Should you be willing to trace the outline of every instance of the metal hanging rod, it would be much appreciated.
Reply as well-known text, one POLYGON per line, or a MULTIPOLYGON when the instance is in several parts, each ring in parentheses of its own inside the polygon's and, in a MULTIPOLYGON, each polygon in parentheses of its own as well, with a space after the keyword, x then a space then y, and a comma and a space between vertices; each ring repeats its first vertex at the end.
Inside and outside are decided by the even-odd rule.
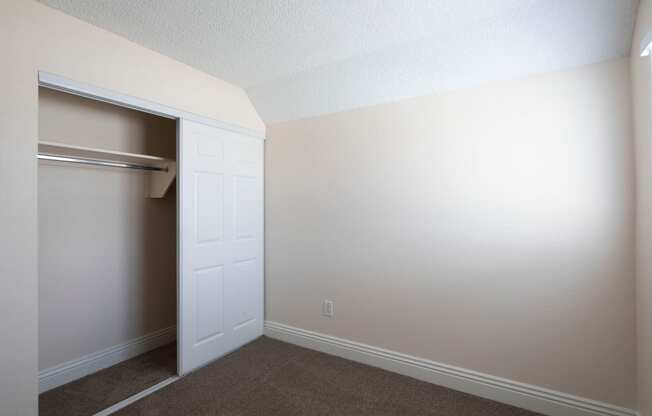
POLYGON ((81 164, 101 166, 121 168, 150 171, 168 171, 168 167, 161 167, 136 164, 124 162, 104 160, 87 158, 52 155, 39 153, 36 157, 41 160, 46 160, 81 164))

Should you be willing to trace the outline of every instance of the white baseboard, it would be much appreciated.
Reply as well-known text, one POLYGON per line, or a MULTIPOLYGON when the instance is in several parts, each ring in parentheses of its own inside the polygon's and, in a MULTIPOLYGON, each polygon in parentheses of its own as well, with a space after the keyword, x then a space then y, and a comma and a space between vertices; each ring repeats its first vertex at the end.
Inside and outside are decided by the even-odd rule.
POLYGON ((41 371, 39 373, 39 392, 41 393, 70 382, 144 353, 151 350, 172 342, 176 339, 176 326, 171 326, 109 348, 82 357, 41 371))
POLYGON ((637 411, 608 404, 547 389, 436 362, 323 334, 305 330, 274 322, 265 321, 265 335, 280 340, 347 359, 387 370, 428 382, 485 398, 551 416, 638 416, 637 411))

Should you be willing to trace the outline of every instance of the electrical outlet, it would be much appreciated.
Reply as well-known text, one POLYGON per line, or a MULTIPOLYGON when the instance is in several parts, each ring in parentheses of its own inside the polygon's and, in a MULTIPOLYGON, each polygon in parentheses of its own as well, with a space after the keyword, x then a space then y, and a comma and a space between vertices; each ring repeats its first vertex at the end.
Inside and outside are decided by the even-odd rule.
POLYGON ((322 315, 326 317, 333 317, 334 313, 334 302, 331 300, 324 300, 322 304, 322 315))

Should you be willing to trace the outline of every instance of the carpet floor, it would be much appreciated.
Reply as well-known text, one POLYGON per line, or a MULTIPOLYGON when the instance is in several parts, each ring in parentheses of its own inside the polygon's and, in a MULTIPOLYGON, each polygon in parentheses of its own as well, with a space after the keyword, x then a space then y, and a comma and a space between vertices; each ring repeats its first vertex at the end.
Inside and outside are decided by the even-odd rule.
POLYGON ((535 413, 448 389, 389 372, 267 338, 262 337, 239 350, 189 375, 116 413, 117 416, 344 416, 434 415, 447 416, 535 416, 535 413))
POLYGON ((39 416, 90 416, 150 387, 176 374, 176 344, 173 343, 146 353, 62 386, 56 388, 39 395, 39 416))

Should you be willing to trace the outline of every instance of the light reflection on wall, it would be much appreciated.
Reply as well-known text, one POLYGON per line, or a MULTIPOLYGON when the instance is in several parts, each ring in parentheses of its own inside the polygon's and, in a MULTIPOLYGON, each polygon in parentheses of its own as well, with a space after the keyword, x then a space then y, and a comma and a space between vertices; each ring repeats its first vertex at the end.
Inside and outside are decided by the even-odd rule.
POLYGON ((635 360, 634 294, 634 214, 631 108, 627 60, 620 60, 573 70, 309 119, 270 126, 266 152, 266 291, 267 319, 611 403, 633 407, 635 360), (337 319, 326 320, 312 310, 324 299, 335 299, 337 319))

